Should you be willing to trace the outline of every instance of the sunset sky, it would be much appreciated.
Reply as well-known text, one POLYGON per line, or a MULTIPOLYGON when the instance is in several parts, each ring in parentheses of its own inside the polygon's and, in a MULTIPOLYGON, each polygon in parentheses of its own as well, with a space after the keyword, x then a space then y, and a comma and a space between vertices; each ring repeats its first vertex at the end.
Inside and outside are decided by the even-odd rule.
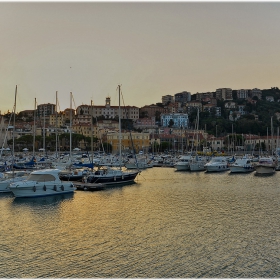
POLYGON ((90 104, 91 100, 97 105, 105 105, 105 97, 110 96, 112 105, 118 105, 117 86, 121 83, 125 105, 143 106, 161 101, 161 97, 168 94, 173 95, 181 91, 198 92, 214 91, 221 87, 229 87, 233 89, 269 88, 280 85, 280 2, 130 2, 27 2, 0 2, 0 79, 1 113, 13 109, 15 86, 18 85, 17 111, 34 109, 34 98, 38 104, 54 103, 57 90, 60 111, 70 106, 70 91, 74 98, 73 107, 83 104, 90 104))

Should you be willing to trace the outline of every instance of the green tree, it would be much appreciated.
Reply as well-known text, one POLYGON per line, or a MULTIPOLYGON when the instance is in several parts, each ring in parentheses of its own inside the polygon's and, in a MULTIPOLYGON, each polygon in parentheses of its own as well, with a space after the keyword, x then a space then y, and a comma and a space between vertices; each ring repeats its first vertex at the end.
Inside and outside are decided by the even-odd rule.
POLYGON ((174 123, 173 119, 170 119, 168 126, 169 127, 171 128, 174 124, 174 123))

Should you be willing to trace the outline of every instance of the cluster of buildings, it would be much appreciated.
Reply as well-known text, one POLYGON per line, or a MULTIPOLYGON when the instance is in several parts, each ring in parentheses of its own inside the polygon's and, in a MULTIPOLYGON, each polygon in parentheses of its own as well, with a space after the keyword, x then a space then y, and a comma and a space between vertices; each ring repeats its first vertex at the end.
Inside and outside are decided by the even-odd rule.
MULTIPOLYGON (((232 121, 245 113, 244 106, 238 105, 233 99, 233 91, 229 88, 221 88, 213 92, 198 93, 191 95, 190 92, 185 91, 171 95, 162 96, 162 103, 147 105, 140 108, 135 106, 121 106, 121 119, 127 119, 133 121, 133 126, 139 132, 135 132, 122 131, 122 150, 131 150, 132 146, 131 138, 134 146, 137 151, 150 149, 152 143, 169 142, 173 150, 186 149, 197 146, 202 143, 203 146, 211 147, 214 150, 223 150, 225 146, 225 140, 209 135, 203 130, 194 130, 189 128, 189 114, 194 111, 198 112, 206 111, 211 112, 218 117, 221 113, 221 108, 217 106, 217 101, 222 100, 226 102, 225 107, 235 113, 228 116, 232 121)), ((60 134, 72 132, 73 133, 81 134, 87 137, 94 137, 101 140, 94 143, 96 149, 102 142, 111 143, 114 152, 118 150, 119 134, 119 125, 117 120, 119 113, 119 106, 112 106, 110 97, 106 97, 105 101, 105 105, 79 105, 75 110, 68 108, 63 111, 57 112, 55 104, 50 103, 37 105, 37 110, 25 110, 18 113, 14 130, 11 124, 8 130, 8 119, 0 115, 0 127, 1 131, 0 140, 1 147, 8 140, 12 138, 12 133, 15 133, 15 138, 28 134, 43 135, 48 136, 56 133, 60 134)), ((262 91, 255 88, 250 90, 242 89, 236 91, 237 99, 245 99, 249 102, 256 102, 255 96, 260 100, 262 96, 262 91)), ((271 139, 253 139, 255 136, 250 136, 252 143, 246 143, 252 147, 259 143, 266 141, 266 147, 272 147, 273 144, 267 141, 271 139)), ((85 148, 85 144, 82 141, 79 148, 85 148)), ((245 144, 239 145, 244 148, 245 144)), ((229 150, 229 144, 227 146, 229 150)))

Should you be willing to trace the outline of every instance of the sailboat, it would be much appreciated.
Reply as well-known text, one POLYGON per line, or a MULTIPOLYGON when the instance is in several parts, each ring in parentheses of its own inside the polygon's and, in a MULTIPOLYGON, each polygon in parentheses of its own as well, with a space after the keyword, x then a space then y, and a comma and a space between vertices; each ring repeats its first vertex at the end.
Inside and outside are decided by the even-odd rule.
POLYGON ((17 90, 17 86, 16 84, 15 94, 15 98, 13 112, 13 139, 12 158, 12 171, 6 172, 3 174, 3 178, 1 178, 0 185, 0 192, 11 192, 11 190, 9 188, 10 184, 12 183, 21 181, 25 179, 27 174, 25 171, 17 171, 13 170, 15 169, 14 159, 15 159, 14 153, 15 149, 14 146, 15 140, 14 142, 15 132, 15 118, 16 110, 17 90))
MULTIPOLYGON (((135 179, 140 172, 139 170, 135 171, 122 170, 122 166, 120 164, 119 169, 112 168, 104 166, 99 166, 97 170, 90 175, 85 179, 88 183, 101 183, 105 185, 115 185, 129 183, 134 182, 135 179)), ((119 101, 119 158, 120 156, 119 161, 121 163, 122 162, 121 139, 121 110, 120 103, 121 87, 122 86, 118 85, 119 101)))
MULTIPOLYGON (((207 164, 207 159, 203 156, 198 156, 197 151, 197 147, 196 150, 195 157, 193 158, 192 159, 190 163, 190 170, 193 171, 203 171, 206 169, 205 166, 206 162, 207 164)), ((198 148, 198 144, 199 128, 199 107, 197 110, 196 128, 197 134, 196 132, 197 140, 197 146, 198 148)))

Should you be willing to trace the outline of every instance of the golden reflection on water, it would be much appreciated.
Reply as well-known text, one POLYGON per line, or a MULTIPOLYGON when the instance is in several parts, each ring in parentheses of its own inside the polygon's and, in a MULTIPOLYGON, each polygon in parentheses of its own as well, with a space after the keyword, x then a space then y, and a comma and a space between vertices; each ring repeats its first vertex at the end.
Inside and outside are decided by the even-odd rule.
POLYGON ((158 278, 179 277, 189 278, 196 277, 267 277, 280 276, 278 267, 279 245, 279 201, 280 187, 278 183, 280 172, 270 177, 256 177, 253 173, 233 176, 226 172, 217 174, 205 173, 176 172, 171 168, 152 168, 142 172, 136 184, 95 192, 78 191, 70 197, 54 197, 15 200, 11 195, 0 198, 1 222, 5 227, 2 231, 4 237, 0 242, 3 249, 3 261, 0 267, 0 275, 4 277, 26 277, 30 278, 41 277, 105 278, 140 277, 145 278, 154 277, 158 278), (38 269, 30 270, 31 266, 38 269))

